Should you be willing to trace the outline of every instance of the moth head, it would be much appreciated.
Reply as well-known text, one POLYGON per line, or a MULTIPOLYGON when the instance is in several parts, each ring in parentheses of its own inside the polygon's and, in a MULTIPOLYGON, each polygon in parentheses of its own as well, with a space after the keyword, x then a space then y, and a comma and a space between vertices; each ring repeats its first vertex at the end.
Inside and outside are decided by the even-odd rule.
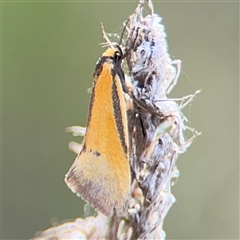
POLYGON ((101 55, 104 57, 109 57, 113 58, 116 63, 120 63, 123 57, 123 53, 121 47, 117 45, 113 48, 109 48, 101 55))

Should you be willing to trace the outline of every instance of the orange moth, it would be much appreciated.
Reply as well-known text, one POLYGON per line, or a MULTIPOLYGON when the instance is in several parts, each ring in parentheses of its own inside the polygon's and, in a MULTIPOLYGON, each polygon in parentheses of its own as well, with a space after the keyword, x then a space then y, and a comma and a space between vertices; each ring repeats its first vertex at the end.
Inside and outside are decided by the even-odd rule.
POLYGON ((71 190, 81 197, 99 211, 108 216, 115 214, 120 215, 125 211, 130 189, 130 181, 131 183, 129 160, 129 143, 126 104, 124 94, 126 91, 124 75, 121 66, 122 52, 119 46, 115 48, 109 48, 103 53, 96 66, 94 74, 94 80, 87 123, 86 132, 83 142, 83 148, 75 160, 69 171, 65 177, 65 181, 71 190))

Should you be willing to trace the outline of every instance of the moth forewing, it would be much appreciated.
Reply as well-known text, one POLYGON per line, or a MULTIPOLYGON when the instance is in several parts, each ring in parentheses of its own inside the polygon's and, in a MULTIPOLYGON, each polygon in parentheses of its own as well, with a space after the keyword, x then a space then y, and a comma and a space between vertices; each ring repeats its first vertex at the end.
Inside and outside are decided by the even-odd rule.
POLYGON ((126 106, 123 89, 124 77, 120 63, 115 58, 117 49, 107 49, 97 64, 94 75, 94 86, 93 86, 90 106, 86 132, 83 142, 83 148, 77 157, 69 171, 66 175, 65 180, 70 189, 89 203, 95 208, 107 216, 111 216, 115 213, 119 215, 124 212, 130 189, 130 171, 128 155, 129 147, 126 106))

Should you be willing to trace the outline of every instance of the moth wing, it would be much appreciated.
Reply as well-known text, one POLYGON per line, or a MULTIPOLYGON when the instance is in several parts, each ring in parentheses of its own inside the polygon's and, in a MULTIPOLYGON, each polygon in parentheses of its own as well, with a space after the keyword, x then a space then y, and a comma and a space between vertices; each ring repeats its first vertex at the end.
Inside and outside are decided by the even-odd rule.
POLYGON ((115 212, 119 215, 124 212, 126 204, 126 200, 128 197, 128 191, 130 183, 128 180, 129 178, 128 173, 125 169, 129 169, 128 162, 122 162, 122 159, 118 159, 123 163, 121 163, 122 169, 117 168, 118 173, 115 172, 110 163, 112 162, 107 155, 99 155, 91 151, 82 151, 77 157, 74 162, 69 171, 65 177, 65 181, 71 190, 79 196, 89 203, 95 208, 104 214, 108 216, 112 216, 115 212), (96 164, 99 160, 101 156, 101 164, 96 164))

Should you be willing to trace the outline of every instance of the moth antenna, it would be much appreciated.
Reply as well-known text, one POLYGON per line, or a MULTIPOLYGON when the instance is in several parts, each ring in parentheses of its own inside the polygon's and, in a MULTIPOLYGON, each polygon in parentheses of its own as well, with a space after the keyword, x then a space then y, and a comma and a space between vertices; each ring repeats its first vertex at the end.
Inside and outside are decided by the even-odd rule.
POLYGON ((129 17, 128 19, 125 23, 120 37, 119 44, 117 45, 121 46, 124 34, 126 30, 128 24, 130 20, 129 17))
POLYGON ((106 41, 106 43, 100 44, 104 46, 104 45, 108 46, 112 48, 114 48, 114 45, 113 44, 107 36, 105 31, 104 28, 103 24, 101 23, 100 23, 103 36, 103 37, 106 41))

